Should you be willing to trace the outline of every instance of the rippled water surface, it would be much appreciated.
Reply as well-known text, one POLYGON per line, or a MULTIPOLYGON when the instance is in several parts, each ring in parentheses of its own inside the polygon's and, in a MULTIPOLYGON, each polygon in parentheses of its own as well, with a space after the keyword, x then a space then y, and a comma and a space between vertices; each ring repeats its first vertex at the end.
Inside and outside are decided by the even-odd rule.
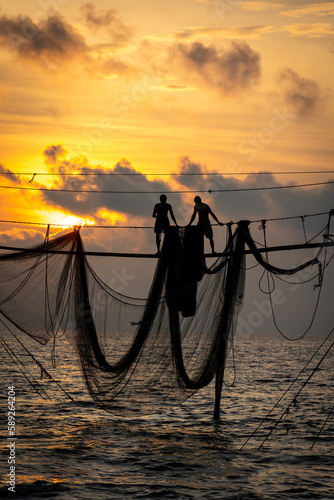
MULTIPOLYGON (((222 405, 222 417, 219 425, 212 421, 213 387, 209 386, 178 407, 167 407, 152 415, 144 415, 139 418, 115 417, 99 409, 86 394, 74 354, 65 343, 58 348, 59 363, 56 370, 49 370, 76 402, 71 401, 56 384, 45 377, 39 381, 51 399, 44 399, 35 391, 4 350, 0 350, 1 368, 1 480, 0 493, 2 497, 77 499, 267 499, 334 499, 333 444, 333 416, 330 412, 333 404, 333 352, 329 351, 310 380, 306 382, 332 342, 331 337, 290 390, 280 399, 324 339, 321 335, 291 343, 275 335, 254 337, 236 337, 234 350, 235 370, 231 353, 228 362, 222 405), (8 459, 7 400, 8 387, 14 385, 16 395, 15 494, 8 492, 7 476, 9 469, 8 459), (268 419, 263 420, 277 402, 268 419)), ((50 352, 39 347, 39 357, 48 365, 50 352)), ((36 377, 38 372, 32 362, 31 369, 36 377)))

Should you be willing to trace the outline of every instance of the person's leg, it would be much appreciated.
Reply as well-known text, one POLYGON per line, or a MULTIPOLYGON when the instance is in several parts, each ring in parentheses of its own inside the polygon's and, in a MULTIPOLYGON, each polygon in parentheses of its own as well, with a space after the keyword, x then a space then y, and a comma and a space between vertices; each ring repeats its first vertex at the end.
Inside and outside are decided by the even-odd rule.
POLYGON ((214 243, 213 238, 214 237, 209 238, 211 248, 213 255, 215 252, 214 247, 214 243))
POLYGON ((161 233, 157 232, 156 235, 156 243, 158 254, 160 251, 161 237, 161 233))
POLYGON ((205 226, 205 235, 209 240, 211 248, 213 254, 215 253, 214 246, 213 233, 212 228, 210 224, 209 224, 205 226))

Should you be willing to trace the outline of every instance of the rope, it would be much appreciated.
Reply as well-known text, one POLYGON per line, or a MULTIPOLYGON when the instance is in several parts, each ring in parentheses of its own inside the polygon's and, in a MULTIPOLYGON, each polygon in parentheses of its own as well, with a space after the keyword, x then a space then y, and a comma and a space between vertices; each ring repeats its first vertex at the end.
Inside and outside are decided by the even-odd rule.
POLYGON ((42 391, 48 399, 51 399, 49 395, 46 392, 40 385, 38 382, 17 356, 12 349, 8 345, 2 337, 0 337, 0 341, 1 341, 3 346, 7 353, 14 363, 19 370, 28 382, 33 388, 40 396, 43 399, 47 399, 43 396, 42 391), (23 370, 20 365, 24 368, 31 378, 30 380, 29 378, 23 370), (40 387, 40 391, 38 388, 36 387, 40 387))
MULTIPOLYGON (((1 322, 5 327, 12 335, 25 351, 33 360, 41 370, 41 373, 45 373, 50 380, 52 380, 71 401, 76 402, 67 391, 61 386, 59 382, 52 377, 52 376, 44 367, 27 348, 8 326, 8 325, 4 323, 0 317, 1 322)), ((35 380, 33 376, 14 353, 13 354, 22 365, 29 373, 37 385, 40 385, 37 380, 35 380)), ((41 388, 48 398, 51 399, 45 391, 41 388)), ((0 338, 5 344, 5 341, 0 337, 0 338)), ((9 350, 11 348, 8 346, 9 350)))
POLYGON ((305 239, 305 243, 307 243, 308 242, 306 233, 305 224, 305 216, 301 216, 301 218, 303 229, 305 239))
MULTIPOLYGON (((275 283, 274 279, 272 275, 269 271, 264 268, 264 269, 259 281, 259 288, 262 292, 266 294, 270 294, 274 292, 275 288, 275 283), (263 279, 266 274, 267 278, 267 292, 263 289, 261 284, 263 279), (272 288, 270 288, 269 283, 269 276, 271 277, 272 283, 272 288)), ((269 258, 267 248, 268 248, 267 244, 266 229, 266 220, 262 220, 260 227, 259 225, 259 230, 263 230, 264 242, 263 246, 266 250, 266 258, 267 262, 269 262, 269 258)))
MULTIPOLYGON (((260 290, 269 295, 270 306, 272 314, 273 322, 277 330, 286 340, 293 341, 301 340, 308 333, 312 326, 314 322, 315 318, 320 302, 320 297, 322 289, 323 278, 324 270, 326 266, 327 247, 326 249, 324 267, 318 259, 318 258, 322 249, 321 247, 316 257, 319 268, 318 277, 318 284, 314 285, 313 289, 319 288, 317 298, 311 320, 309 325, 303 334, 295 338, 289 337, 282 332, 278 325, 276 317, 273 303, 272 298, 272 293, 275 288, 275 280, 273 275, 271 274, 272 283, 272 287, 270 287, 269 280, 269 273, 267 270, 267 282, 268 292, 264 292, 261 287, 261 281, 266 271, 265 269, 260 279, 259 286, 260 290)), ((266 221, 262 219, 259 229, 263 229, 264 235, 264 240, 265 248, 267 247, 265 230, 266 228, 266 221)), ((323 231, 327 230, 329 233, 331 217, 333 214, 333 210, 331 210, 328 215, 328 220, 326 225, 323 231)), ((291 283, 279 277, 278 278, 287 283, 291 283)), ((305 231, 304 229, 306 244, 308 244, 305 231)), ((306 216, 301 216, 302 222, 306 216)), ((267 261, 269 263, 267 251, 266 256, 267 261)), ((313 280, 316 276, 304 282, 313 280)), ((304 222, 303 225, 304 228, 304 222)))
POLYGON ((117 176, 188 176, 218 176, 231 175, 235 176, 242 175, 284 175, 317 174, 325 174, 334 173, 334 170, 326 170, 324 171, 291 171, 269 172, 261 171, 263 172, 212 172, 180 173, 157 173, 125 172, 101 172, 87 173, 79 172, 75 173, 51 172, 1 172, 1 176, 15 175, 20 176, 22 175, 33 176, 29 182, 32 182, 37 175, 44 176, 117 176))
MULTIPOLYGON (((319 267, 319 271, 318 275, 313 277, 307 280, 297 282, 289 281, 285 280, 282 276, 275 276, 279 280, 292 285, 299 284, 304 284, 309 282, 313 280, 318 276, 319 278, 319 284, 322 283, 323 275, 325 270, 328 266, 332 259, 333 259, 334 255, 326 262, 327 256, 327 247, 325 247, 324 263, 321 266, 320 262, 318 263, 319 267)), ((328 215, 328 220, 325 227, 318 232, 314 237, 308 240, 307 245, 308 245, 322 233, 325 231, 329 232, 330 228, 331 217, 333 214, 331 210, 328 215)), ((317 260, 319 258, 322 251, 324 247, 319 245, 319 250, 316 256, 317 260)), ((328 239, 328 234, 323 234, 323 239, 328 239)), ((315 288, 320 285, 314 285, 315 288)))
MULTIPOLYGON (((164 191, 168 194, 176 194, 199 193, 211 193, 255 191, 273 190, 282 189, 298 188, 334 184, 334 181, 327 181, 325 182, 300 184, 281 186, 269 186, 265 187, 243 188, 225 189, 209 190, 182 190, 164 191)), ((0 185, 0 189, 10 189, 23 190, 36 191, 59 192, 79 193, 100 194, 160 194, 162 190, 156 191, 157 190, 149 191, 130 191, 126 190, 122 191, 108 190, 91 190, 69 189, 62 188, 58 189, 42 188, 15 186, 8 186, 0 185)))
POLYGON ((327 355, 330 351, 334 344, 334 341, 329 347, 318 363, 297 393, 293 399, 281 415, 269 432, 258 448, 257 451, 259 451, 268 438, 269 438, 273 431, 286 413, 288 413, 290 406, 294 403, 296 399, 318 369, 321 364, 327 355))
POLYGON ((310 449, 310 452, 313 448, 313 447, 318 439, 326 424, 329 419, 330 416, 333 411, 334 407, 333 405, 332 407, 324 422, 315 439, 310 449))
MULTIPOLYGON (((155 226, 132 226, 110 225, 83 225, 82 229, 86 228, 103 229, 153 229, 155 226)), ((55 227, 71 227, 69 226, 64 226, 64 223, 54 223, 36 222, 28 221, 6 220, 0 219, 0 223, 16 224, 29 225, 46 226, 55 227)), ((299 216, 293 216, 274 218, 266 219, 266 222, 280 221, 298 219, 302 216, 298 215, 299 216)), ((309 217, 315 217, 325 215, 331 215, 332 210, 329 212, 325 212, 309 214, 303 216, 304 218, 309 217)), ((262 223, 263 219, 259 220, 250 220, 249 223, 262 223)), ((225 225, 236 225, 237 222, 230 221, 229 223, 225 223, 225 225)), ((212 226, 217 226, 219 225, 213 222, 212 226)))
POLYGON ((244 447, 259 429, 271 414, 278 405, 280 402, 290 390, 295 383, 311 362, 316 355, 332 334, 334 330, 333 328, 317 349, 301 370, 285 391, 275 404, 263 419, 250 436, 249 436, 240 449, 240 450, 244 448, 244 447))
MULTIPOLYGON (((288 337, 287 335, 282 332, 278 325, 273 304, 271 291, 268 292, 270 304, 272 314, 273 322, 277 330, 284 339, 291 341, 296 341, 300 340, 305 337, 313 325, 320 301, 320 296, 322 289, 322 274, 320 269, 318 275, 319 277, 319 284, 315 286, 319 287, 319 289, 314 309, 309 326, 306 329, 301 335, 295 338, 288 337)), ((269 277, 268 279, 268 290, 269 288, 269 277)), ((321 262, 318 262, 318 265, 321 266, 321 262)), ((275 276, 272 276, 273 281, 275 276)))

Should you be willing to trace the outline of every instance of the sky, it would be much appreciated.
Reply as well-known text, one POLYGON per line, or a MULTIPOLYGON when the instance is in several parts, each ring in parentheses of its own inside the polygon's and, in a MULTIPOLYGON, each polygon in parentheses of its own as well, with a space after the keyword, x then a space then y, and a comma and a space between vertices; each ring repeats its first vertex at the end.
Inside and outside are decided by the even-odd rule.
MULTIPOLYGON (((12 2, 1 0, 0 5, 0 126, 1 220, 57 224, 83 219, 86 225, 81 230, 87 250, 138 252, 155 252, 154 230, 116 228, 120 226, 153 226, 152 211, 160 193, 167 193, 179 225, 187 225, 193 210, 193 197, 199 191, 221 221, 274 219, 325 213, 333 208, 333 184, 291 189, 242 191, 246 189, 333 181, 333 116, 334 2, 210 0, 133 1, 19 0, 12 2), (132 191, 126 194, 73 193, 50 189, 132 191), (91 174, 84 176, 61 176, 56 173, 91 174), (115 226, 111 229, 94 229, 94 226, 115 226), (192 191, 182 195, 170 191, 192 191)), ((132 294, 138 291, 147 272, 131 261, 109 265, 99 262, 95 264, 101 272, 108 266, 108 280, 132 294)), ((0 222, 0 241, 2 245, 28 246, 42 241, 46 227, 0 222)), ((303 219, 268 223, 268 237, 272 244, 304 242, 303 219)), ((306 229, 309 239, 321 231, 327 220, 325 215, 306 218, 306 229)), ((216 249, 222 249, 226 238, 226 228, 215 228, 216 249)), ((255 239, 264 239, 258 223, 250 225, 255 239)), ((276 261, 282 263, 306 257, 284 256, 276 261)), ((64 228, 52 227, 54 236, 64 228)))

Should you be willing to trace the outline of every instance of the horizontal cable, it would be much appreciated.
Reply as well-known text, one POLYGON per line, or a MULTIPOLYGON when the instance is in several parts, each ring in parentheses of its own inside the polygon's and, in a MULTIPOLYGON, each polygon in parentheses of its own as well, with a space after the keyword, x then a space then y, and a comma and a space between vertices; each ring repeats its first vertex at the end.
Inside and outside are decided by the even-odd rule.
MULTIPOLYGON (((308 187, 333 184, 334 181, 326 181, 328 182, 313 183, 294 185, 261 187, 247 188, 243 188, 208 190, 182 190, 164 191, 165 193, 170 194, 204 193, 235 192, 250 191, 273 190, 295 188, 308 187)), ((110 190, 100 190, 58 189, 26 187, 15 186, 0 186, 0 189, 11 189, 36 191, 59 192, 101 194, 160 194, 162 190, 156 191, 130 191, 124 190, 120 191, 110 190)))
POLYGON ((185 173, 152 173, 130 172, 107 172, 85 173, 81 172, 75 173, 70 173, 38 172, 1 172, 1 175, 25 175, 34 177, 39 175, 42 176, 113 176, 111 175, 120 176, 191 176, 208 176, 241 175, 289 175, 312 174, 323 174, 334 173, 334 170, 326 170, 322 171, 291 171, 269 172, 262 171, 260 172, 201 172, 193 173, 189 172, 185 173))
MULTIPOLYGON (((61 227, 65 229, 74 227, 76 225, 67 225, 63 223, 54 223, 36 222, 26 221, 4 220, 0 220, 0 223, 14 224, 31 225, 44 226, 57 227, 61 227)), ((84 228, 105 229, 153 229, 155 226, 134 226, 112 225, 91 225, 87 224, 80 227, 84 228)), ((282 217, 278 218, 270 218, 266 219, 266 222, 280 221, 320 216, 326 215, 330 215, 334 214, 334 210, 330 210, 332 211, 326 212, 316 213, 303 215, 282 217)), ((251 220, 250 223, 258 223, 263 222, 263 218, 259 220, 251 220)), ((234 225, 238 223, 232 221, 227 224, 234 225)), ((212 226, 217 226, 219 225, 213 222, 212 226)))

